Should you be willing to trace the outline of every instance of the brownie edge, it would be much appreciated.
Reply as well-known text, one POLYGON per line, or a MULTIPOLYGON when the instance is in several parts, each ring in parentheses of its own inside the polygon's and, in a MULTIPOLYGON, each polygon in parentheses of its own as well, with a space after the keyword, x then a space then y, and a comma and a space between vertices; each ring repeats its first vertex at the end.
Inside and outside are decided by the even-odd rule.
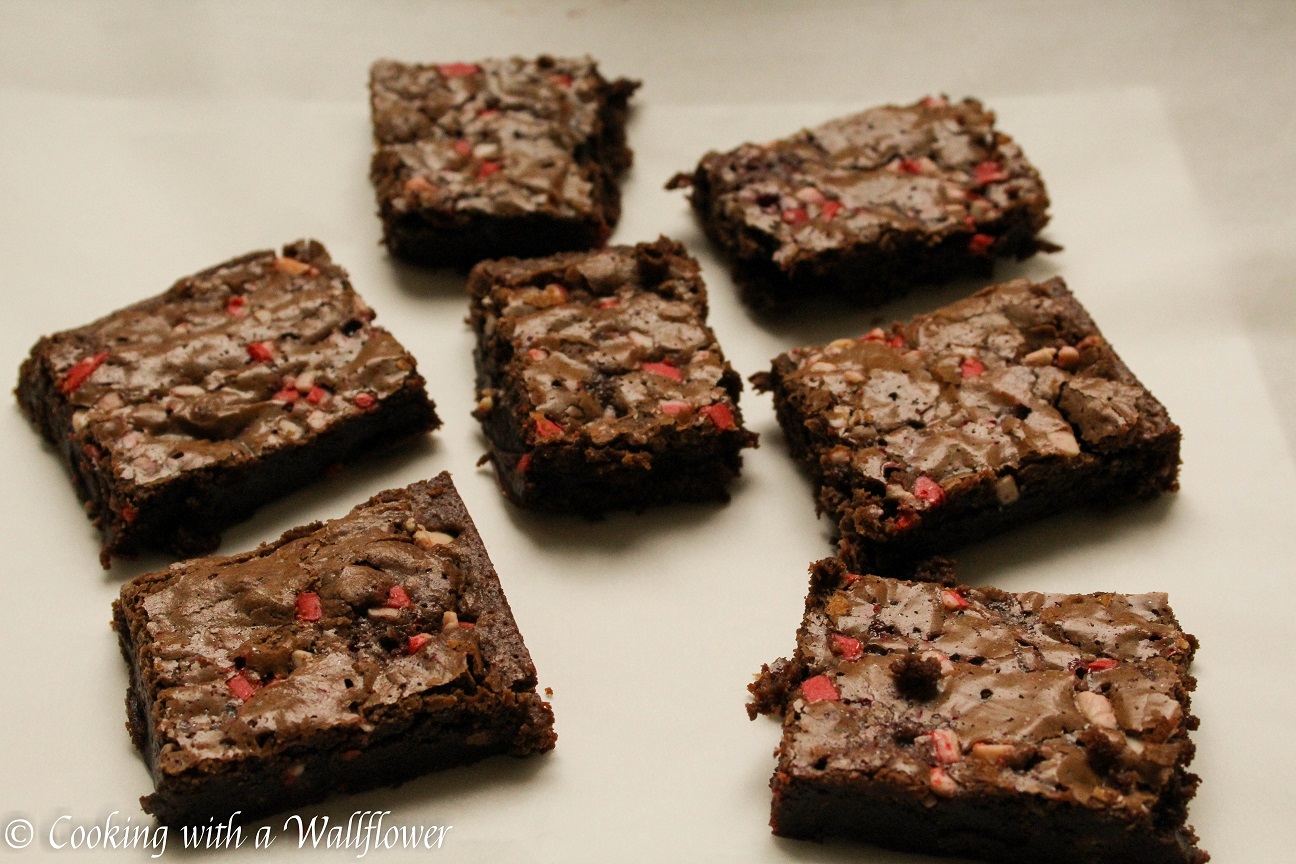
POLYGON ((337 520, 303 526, 247 553, 186 561, 125 584, 114 607, 114 622, 132 679, 127 699, 129 729, 157 787, 141 805, 166 825, 227 818, 238 809, 245 820, 324 799, 328 794, 397 784, 424 773, 503 754, 523 756, 552 749, 556 739, 551 708, 536 692, 536 671, 480 537, 448 475, 381 493, 337 520))
POLYGON ((1198 640, 1183 632, 1163 594, 1049 594, 921 583, 851 573, 837 558, 815 563, 794 657, 766 667, 753 685, 750 711, 778 715, 784 725, 774 774, 771 825, 779 836, 808 839, 836 836, 908 851, 972 857, 990 861, 1092 864, 1117 861, 1195 864, 1208 860, 1185 816, 1200 779, 1186 770, 1196 750, 1187 733, 1198 727, 1188 698, 1196 683, 1188 671, 1198 640))

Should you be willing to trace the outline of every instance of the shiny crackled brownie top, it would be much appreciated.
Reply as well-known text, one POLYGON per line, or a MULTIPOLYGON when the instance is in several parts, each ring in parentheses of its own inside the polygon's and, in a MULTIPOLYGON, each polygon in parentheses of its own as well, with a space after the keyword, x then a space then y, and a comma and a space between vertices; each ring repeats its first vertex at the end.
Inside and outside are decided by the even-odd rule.
POLYGON ((1197 642, 1181 631, 1163 593, 1067 595, 943 586, 848 574, 838 561, 816 564, 820 593, 806 615, 798 640, 799 680, 787 682, 788 715, 782 769, 807 774, 845 772, 912 786, 935 798, 1005 790, 1122 809, 1145 818, 1192 754, 1188 692, 1195 684, 1185 671, 1197 642))
MULTIPOLYGON (((662 430, 691 427, 727 431, 738 427, 737 408, 724 384, 736 385, 735 377, 705 320, 706 298, 698 264, 675 242, 663 239, 653 243, 531 260, 508 259, 479 265, 470 276, 475 316, 483 344, 481 362, 498 365, 482 398, 492 404, 503 390, 529 407, 529 437, 539 442, 585 437, 600 445, 619 438, 646 440, 662 430)), ((478 409, 483 415, 494 406, 485 404, 478 409)))
POLYGON ((370 324, 375 315, 351 287, 346 274, 319 243, 303 241, 286 247, 282 256, 269 251, 248 254, 182 280, 164 294, 115 312, 92 324, 46 338, 39 346, 53 368, 57 390, 71 403, 73 433, 83 445, 108 454, 117 480, 145 487, 208 466, 243 463, 288 446, 365 413, 413 381, 423 390, 411 357, 391 334, 370 324))
POLYGON ((1060 279, 1040 283, 1018 280, 989 288, 908 323, 819 346, 795 349, 776 359, 772 374, 756 378, 759 387, 780 389, 815 437, 816 455, 824 470, 846 470, 885 491, 885 497, 917 511, 936 505, 960 485, 998 476, 1000 500, 1007 504, 1018 497, 1012 471, 1030 462, 1074 462, 1086 454, 1119 451, 1137 438, 1171 426, 1160 405, 1126 369, 1060 279))
POLYGON ((516 58, 417 66, 383 59, 372 66, 370 78, 372 116, 379 152, 389 155, 393 176, 380 178, 382 194, 398 212, 426 207, 450 210, 480 210, 507 215, 538 211, 576 218, 587 217, 599 206, 597 173, 590 166, 589 144, 603 132, 601 114, 611 89, 627 93, 636 85, 622 80, 608 84, 591 59, 539 58, 535 60, 516 58))
POLYGON ((240 758, 311 738, 322 741, 358 740, 395 714, 399 702, 426 695, 534 685, 534 671, 477 535, 445 474, 429 482, 381 494, 339 520, 294 530, 273 543, 236 556, 193 559, 125 585, 121 599, 140 673, 154 706, 162 771, 177 771, 208 760, 240 758))
MULTIPOLYGON (((762 144, 748 143, 725 153, 708 153, 698 165, 698 175, 706 179, 713 217, 771 238, 774 262, 784 264, 801 255, 876 243, 894 232, 920 232, 939 236, 994 226, 1009 209, 1027 205, 1039 210, 1037 230, 1047 221, 1042 213, 1049 202, 1042 181, 1014 141, 994 129, 995 115, 972 98, 957 102, 931 96, 912 105, 878 107, 807 129, 787 138, 762 144)), ((985 252, 995 238, 972 239, 973 251, 985 252)), ((694 181, 682 176, 673 183, 684 186, 694 181)))

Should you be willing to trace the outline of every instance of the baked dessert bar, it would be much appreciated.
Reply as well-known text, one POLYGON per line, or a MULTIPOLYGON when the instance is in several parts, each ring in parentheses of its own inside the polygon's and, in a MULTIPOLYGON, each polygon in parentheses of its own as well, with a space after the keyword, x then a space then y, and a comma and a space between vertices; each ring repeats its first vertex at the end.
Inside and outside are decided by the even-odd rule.
POLYGON ((249 516, 256 508, 360 454, 416 436, 440 425, 414 359, 390 333, 372 324, 374 313, 353 289, 345 272, 318 242, 302 241, 285 246, 282 256, 269 251, 252 252, 181 280, 166 292, 110 314, 90 324, 40 339, 22 366, 16 393, 21 409, 69 465, 78 495, 103 536, 101 560, 150 548, 185 556, 213 551, 224 528, 249 516))
POLYGON ((371 67, 370 88, 375 144, 371 173, 383 226, 383 241, 393 255, 431 265, 468 266, 480 260, 511 255, 531 256, 604 245, 620 214, 619 177, 632 161, 625 134, 629 98, 639 83, 625 79, 605 80, 590 58, 565 59, 543 56, 535 59, 515 58, 423 65, 381 60, 371 67))
POLYGON ((114 608, 115 624, 131 678, 127 702, 130 732, 153 776, 157 791, 141 800, 144 809, 168 825, 227 819, 237 810, 245 820, 319 800, 331 793, 391 785, 430 771, 505 753, 524 755, 550 750, 555 741, 551 708, 536 694, 536 672, 484 546, 447 473, 428 481, 381 493, 340 519, 300 527, 248 553, 186 561, 128 582, 114 608))
POLYGON ((1189 696, 1196 683, 1187 671, 1198 642, 1182 631, 1163 594, 1051 594, 939 585, 852 574, 837 558, 813 564, 811 586, 793 658, 766 667, 752 689, 755 699, 749 709, 782 717, 783 731, 773 780, 772 828, 781 836, 798 838, 847 837, 890 848, 1009 862, 1204 862, 1185 817, 1199 779, 1186 770, 1194 754, 1189 696))
POLYGON ((662 237, 657 242, 528 260, 510 259, 480 263, 470 274, 471 318, 477 337, 478 416, 489 444, 489 455, 507 497, 523 507, 597 515, 611 509, 637 509, 672 501, 727 500, 727 484, 740 472, 742 448, 755 446, 756 436, 744 429, 737 402, 742 382, 726 360, 706 319, 707 301, 698 263, 677 243, 662 237))
POLYGON ((819 346, 795 349, 775 359, 771 371, 752 377, 758 389, 770 391, 791 452, 815 476, 818 504, 838 525, 841 553, 851 567, 898 576, 913 562, 1074 505, 1147 498, 1177 489, 1181 433, 1159 401, 1134 377, 1060 278, 1038 283, 1018 280, 994 286, 909 322, 819 346))
POLYGON ((954 103, 943 97, 929 97, 911 105, 875 107, 766 144, 745 144, 725 153, 706 153, 692 173, 678 175, 669 186, 689 188, 692 203, 707 234, 730 260, 735 279, 749 305, 767 309, 793 306, 815 295, 831 295, 855 304, 876 306, 919 284, 941 282, 962 276, 990 275, 996 257, 1024 258, 1056 247, 1036 236, 1048 221, 1048 196, 1041 178, 1014 141, 995 127, 995 116, 973 98, 954 103))

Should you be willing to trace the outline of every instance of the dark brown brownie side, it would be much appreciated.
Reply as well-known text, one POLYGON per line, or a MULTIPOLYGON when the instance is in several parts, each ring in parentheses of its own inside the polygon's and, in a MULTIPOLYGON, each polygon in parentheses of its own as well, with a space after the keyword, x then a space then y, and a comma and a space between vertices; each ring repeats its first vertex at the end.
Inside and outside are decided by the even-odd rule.
POLYGON ((740 473, 742 448, 755 446, 756 436, 744 428, 737 402, 741 384, 706 323, 707 303, 699 266, 677 242, 662 238, 655 242, 531 260, 507 259, 479 264, 469 276, 473 325, 477 333, 478 416, 490 445, 489 454, 506 495, 516 503, 529 508, 597 515, 611 509, 639 509, 669 502, 728 500, 727 485, 740 473))
POLYGON ((132 676, 127 701, 129 729, 154 778, 156 790, 141 805, 165 824, 196 823, 242 811, 243 820, 321 800, 331 793, 394 785, 424 773, 505 753, 521 756, 552 749, 555 739, 551 707, 536 694, 536 672, 483 544, 447 473, 428 481, 379 494, 341 519, 299 527, 249 553, 183 562, 127 583, 114 607, 115 626, 132 676))
POLYGON ((371 107, 376 147, 371 168, 386 245, 393 255, 429 265, 467 266, 487 258, 543 255, 565 250, 594 248, 604 245, 621 213, 619 179, 632 160, 625 133, 629 99, 639 83, 625 79, 605 80, 593 60, 544 57, 533 59, 512 58, 426 66, 378 60, 370 72, 371 107))
POLYGON ((1186 769, 1194 754, 1189 694, 1196 684, 1187 670, 1198 643, 1179 626, 1163 594, 1014 594, 991 588, 950 587, 853 574, 836 558, 815 563, 794 657, 766 668, 752 688, 755 711, 781 716, 784 730, 773 780, 772 828, 781 836, 800 838, 845 837, 897 849, 1009 862, 1049 861, 1070 864, 1128 861, 1199 864, 1208 859, 1184 819, 1199 780, 1186 769))
POLYGON ((281 257, 268 250, 245 255, 184 279, 163 294, 122 309, 83 327, 40 339, 22 366, 16 394, 23 411, 69 465, 76 490, 103 537, 102 560, 151 548, 185 556, 214 550, 224 528, 249 516, 257 507, 368 451, 401 442, 440 425, 413 358, 389 332, 371 324, 374 315, 320 243, 303 241, 286 246, 281 257))
POLYGON ((758 389, 773 391, 777 415, 793 455, 816 477, 818 506, 838 523, 841 555, 856 568, 901 576, 914 562, 1078 504, 1109 504, 1177 490, 1180 432, 1163 407, 1126 367, 1060 278, 1041 283, 1019 280, 995 286, 908 323, 822 346, 796 349, 775 359, 772 370, 754 377, 758 389))
POLYGON ((745 301, 757 309, 783 309, 817 295, 832 295, 860 305, 879 305, 920 284, 991 274, 995 257, 1025 258, 1057 247, 1036 237, 1047 222, 1048 195, 1038 173, 1011 138, 995 129, 995 115, 972 98, 953 103, 942 97, 930 97, 908 106, 883 106, 832 121, 781 140, 706 154, 692 173, 674 177, 669 188, 689 188, 691 201, 709 238, 728 256, 745 301))

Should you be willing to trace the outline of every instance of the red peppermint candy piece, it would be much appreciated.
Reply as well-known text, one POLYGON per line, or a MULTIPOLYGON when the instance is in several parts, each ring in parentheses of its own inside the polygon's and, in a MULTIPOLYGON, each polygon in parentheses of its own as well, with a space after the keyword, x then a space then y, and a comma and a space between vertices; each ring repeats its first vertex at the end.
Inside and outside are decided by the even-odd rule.
POLYGON ((804 223, 808 221, 808 214, 806 210, 802 208, 790 208, 782 211, 781 217, 784 222, 792 225, 796 225, 804 223))
POLYGON ((432 641, 432 637, 428 634, 424 633, 419 633, 410 637, 407 644, 407 653, 412 655, 416 653, 432 641))
POLYGON ((226 313, 233 317, 243 317, 246 313, 247 299, 241 295, 233 295, 228 300, 225 307, 226 313))
POLYGON ((901 511, 896 516, 893 523, 896 532, 905 532, 912 528, 918 521, 917 516, 911 512, 901 511))
POLYGON ((922 164, 919 160, 913 159, 903 159, 898 163, 897 167, 900 172, 917 175, 922 173, 922 164))
POLYGON ((408 594, 402 586, 398 585, 393 585, 389 591, 387 599, 384 605, 389 608, 398 609, 408 608, 411 604, 411 600, 408 594))
POLYGON ((272 400, 293 403, 299 398, 300 394, 295 388, 289 385, 285 385, 277 392, 273 395, 272 400))
POLYGON ((480 71, 480 67, 475 64, 469 63, 456 62, 438 65, 438 70, 443 76, 448 78, 467 77, 474 75, 480 71))
POLYGON ((958 591, 951 589, 944 589, 941 594, 942 604, 946 609, 953 610, 966 608, 970 605, 968 600, 958 591))
POLYGON ((471 144, 465 139, 456 139, 453 143, 453 148, 460 156, 467 156, 471 155, 473 148, 471 144))
POLYGON ((253 361, 260 362, 268 362, 272 360, 274 356, 273 348, 270 342, 253 342, 248 345, 246 350, 249 356, 253 361))
POLYGON ((559 424, 542 415, 535 417, 534 424, 536 436, 541 440, 553 439, 562 437, 564 430, 559 424))
POLYGON ((962 756, 960 743, 956 733, 950 729, 939 728, 932 731, 931 736, 936 758, 940 762, 944 764, 952 764, 959 761, 962 756))
POLYGON ((1119 661, 1112 658, 1099 658, 1087 664, 1086 669, 1090 672, 1097 672, 1109 670, 1119 666, 1119 661))
POLYGON ((295 606, 296 619, 305 622, 319 621, 322 616, 322 608, 319 596, 316 592, 302 592, 297 595, 295 606))
POLYGON ((377 400, 372 394, 365 392, 359 392, 351 400, 354 405, 362 410, 367 410, 371 408, 375 405, 377 400))
POLYGON ((485 179, 501 170, 501 166, 498 162, 488 161, 483 161, 480 166, 477 175, 478 179, 485 179))
POLYGON ((735 418, 730 408, 725 403, 714 403, 700 409, 700 412, 711 420, 718 430, 725 431, 736 428, 735 418))
POLYGON ((666 362, 645 362, 640 364, 640 368, 644 371, 652 373, 666 377, 676 381, 682 381, 682 371, 666 362))
POLYGON ((515 471, 520 474, 525 473, 529 470, 531 463, 531 453, 526 453, 521 456, 515 466, 515 471))
POLYGON ((319 404, 327 397, 328 391, 317 385, 311 387, 306 396, 306 401, 312 404, 319 404))
POLYGON ((127 524, 133 524, 138 517, 138 509, 129 504, 125 504, 120 508, 120 512, 123 519, 127 524))
POLYGON ((858 639, 840 634, 833 634, 831 638, 831 650, 847 661, 855 661, 861 659, 863 652, 862 644, 858 639))
POLYGON ((75 391, 106 361, 109 352, 105 351, 83 358, 69 368, 56 387, 62 395, 69 395, 75 391))
POLYGON ((945 501, 946 495, 941 485, 927 475, 920 475, 915 482, 913 491, 915 496, 931 506, 938 506, 945 501))
POLYGON ((599 299, 596 303, 597 308, 602 309, 606 309, 617 308, 621 306, 620 300, 616 297, 604 297, 599 299))
POLYGON ((984 364, 978 359, 974 357, 965 357, 960 364, 960 373, 963 378, 972 378, 977 377, 984 373, 986 368, 984 364))
POLYGON ((832 220, 843 208, 843 204, 839 201, 829 199, 825 201, 822 206, 822 216, 824 220, 832 220))
POLYGON ((804 697, 810 703, 825 701, 836 702, 840 701, 840 695, 832 680, 825 675, 819 675, 808 679, 802 683, 801 690, 804 697))
POLYGON ((995 241, 993 236, 981 233, 975 233, 969 241, 969 251, 974 255, 987 255, 993 246, 995 241))
POLYGON ((242 672, 238 672, 227 680, 227 685, 232 694, 243 702, 247 702, 260 689, 260 685, 253 682, 246 678, 242 672))
POLYGON ((691 407, 689 402, 681 400, 668 400, 660 403, 659 408, 661 411, 669 416, 676 416, 686 411, 691 407))
POLYGON ((973 175, 975 183, 980 186, 1009 179, 1008 175, 999 163, 994 161, 984 161, 974 166, 973 175))
POLYGON ((559 87, 570 87, 574 81, 570 74, 560 72, 552 75, 549 77, 550 82, 559 87))

